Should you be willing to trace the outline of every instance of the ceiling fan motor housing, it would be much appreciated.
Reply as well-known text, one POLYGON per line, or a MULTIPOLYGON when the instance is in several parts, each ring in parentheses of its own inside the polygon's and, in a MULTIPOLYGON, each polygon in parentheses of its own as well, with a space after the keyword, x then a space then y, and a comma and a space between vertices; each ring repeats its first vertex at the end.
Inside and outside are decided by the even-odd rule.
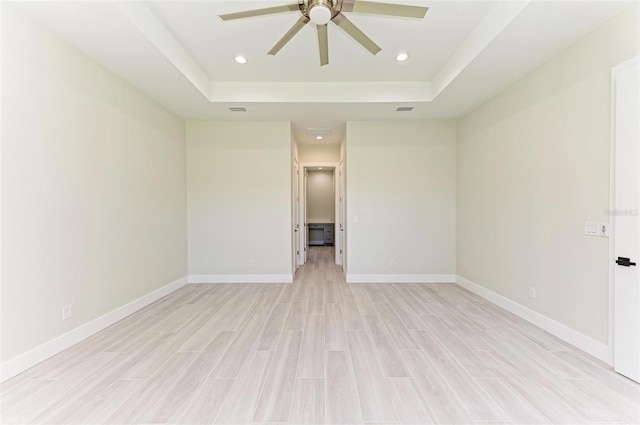
POLYGON ((302 13, 317 25, 323 25, 327 23, 337 15, 340 11, 338 6, 339 0, 300 0, 299 5, 302 13))

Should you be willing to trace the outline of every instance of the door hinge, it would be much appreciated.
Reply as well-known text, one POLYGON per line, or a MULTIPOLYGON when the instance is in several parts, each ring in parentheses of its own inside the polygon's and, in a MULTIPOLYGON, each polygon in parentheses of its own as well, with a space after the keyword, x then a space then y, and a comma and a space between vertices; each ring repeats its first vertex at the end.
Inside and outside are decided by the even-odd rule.
POLYGON ((341 255, 343 251, 341 250, 343 249, 340 249, 340 253, 341 255))

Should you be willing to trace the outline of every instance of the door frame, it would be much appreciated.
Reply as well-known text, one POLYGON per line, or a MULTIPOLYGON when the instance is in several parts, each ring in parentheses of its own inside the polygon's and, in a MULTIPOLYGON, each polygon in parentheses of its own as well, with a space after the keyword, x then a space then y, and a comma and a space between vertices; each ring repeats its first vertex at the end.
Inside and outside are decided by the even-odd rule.
POLYGON ((610 123, 610 165, 609 222, 609 286, 608 291, 609 295, 608 334, 609 364, 613 367, 615 358, 614 349, 614 341, 615 325, 614 321, 615 311, 615 272, 616 268, 615 259, 615 227, 616 223, 615 206, 616 140, 615 124, 616 114, 616 88, 617 76, 619 72, 636 65, 640 62, 640 56, 636 56, 610 69, 611 71, 611 94, 610 123))
MULTIPOLYGON (((300 235, 299 234, 301 248, 300 265, 306 264, 306 236, 308 231, 306 217, 306 178, 307 168, 316 167, 321 167, 333 170, 334 190, 334 227, 339 217, 339 179, 336 178, 336 173, 339 168, 339 162, 300 162, 299 165, 301 171, 299 184, 300 200, 300 209, 299 216, 302 224, 300 235)), ((334 236, 337 240, 334 240, 334 257, 337 265, 338 263, 338 249, 337 232, 334 231, 334 236)))
POLYGON ((292 162, 293 167, 292 174, 292 186, 293 198, 292 215, 293 233, 292 237, 293 247, 292 251, 293 257, 292 271, 295 276, 295 274, 300 265, 300 240, 299 236, 300 232, 300 216, 299 201, 300 203, 299 194, 300 190, 299 185, 300 164, 295 157, 292 162))
POLYGON ((346 227, 346 187, 345 183, 346 179, 343 160, 341 160, 337 169, 335 170, 338 172, 336 200, 337 213, 336 217, 339 219, 338 228, 335 232, 338 236, 336 238, 336 264, 340 265, 345 272, 346 270, 346 245, 345 241, 346 227), (338 255, 338 250, 341 250, 340 255, 338 255))

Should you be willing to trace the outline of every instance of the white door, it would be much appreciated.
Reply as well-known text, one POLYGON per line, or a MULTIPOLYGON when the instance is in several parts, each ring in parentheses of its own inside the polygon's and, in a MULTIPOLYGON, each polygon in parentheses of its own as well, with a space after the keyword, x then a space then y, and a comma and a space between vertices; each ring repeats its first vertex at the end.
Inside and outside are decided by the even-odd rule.
POLYGON ((640 90, 639 81, 640 68, 636 59, 635 63, 625 63, 614 71, 614 135, 615 147, 614 202, 615 208, 612 215, 614 223, 614 255, 616 263, 614 269, 614 367, 617 372, 634 380, 640 382, 640 266, 640 171, 640 134, 638 126, 640 90))
POLYGON ((344 163, 342 161, 339 166, 338 173, 339 206, 338 223, 338 229, 335 230, 338 235, 338 251, 340 260, 339 264, 345 267, 345 228, 345 201, 344 197, 345 187, 344 163))
POLYGON ((299 206, 300 216, 299 218, 301 225, 299 241, 300 239, 300 260, 299 264, 303 266, 306 262, 306 256, 308 244, 307 237, 308 239, 308 231, 306 213, 306 204, 307 172, 306 168, 303 168, 302 173, 300 173, 301 178, 299 182, 300 184, 300 195, 299 206))
POLYGON ((294 181, 293 194, 294 198, 293 217, 294 235, 293 233, 294 245, 294 273, 300 265, 300 204, 299 181, 299 164, 296 162, 294 162, 294 181))

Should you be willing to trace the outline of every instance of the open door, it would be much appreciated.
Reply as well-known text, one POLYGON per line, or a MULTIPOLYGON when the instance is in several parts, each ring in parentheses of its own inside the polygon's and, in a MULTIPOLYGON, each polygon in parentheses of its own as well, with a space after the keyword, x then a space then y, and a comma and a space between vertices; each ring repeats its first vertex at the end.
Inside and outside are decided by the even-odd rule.
POLYGON ((613 107, 614 179, 613 242, 613 249, 614 321, 614 369, 619 373, 635 381, 640 382, 640 192, 640 132, 638 126, 638 118, 640 114, 640 83, 640 62, 636 57, 635 61, 625 63, 614 70, 612 93, 614 97, 613 107))
POLYGON ((301 266, 306 263, 306 258, 308 242, 308 225, 306 215, 306 204, 307 170, 303 166, 302 172, 300 174, 299 184, 300 184, 299 190, 300 192, 298 208, 300 215, 299 214, 300 225, 300 233, 299 237, 300 245, 299 265, 301 266))
POLYGON ((344 269, 344 239, 345 235, 344 228, 345 222, 344 193, 344 166, 342 161, 336 171, 337 189, 337 199, 336 206, 337 211, 336 215, 337 219, 336 228, 336 264, 341 265, 344 269))
POLYGON ((293 236, 294 248, 294 256, 293 261, 294 269, 294 273, 301 264, 300 261, 300 204, 299 181, 299 164, 295 160, 294 165, 293 194, 294 198, 293 219, 293 224, 294 232, 293 236))

